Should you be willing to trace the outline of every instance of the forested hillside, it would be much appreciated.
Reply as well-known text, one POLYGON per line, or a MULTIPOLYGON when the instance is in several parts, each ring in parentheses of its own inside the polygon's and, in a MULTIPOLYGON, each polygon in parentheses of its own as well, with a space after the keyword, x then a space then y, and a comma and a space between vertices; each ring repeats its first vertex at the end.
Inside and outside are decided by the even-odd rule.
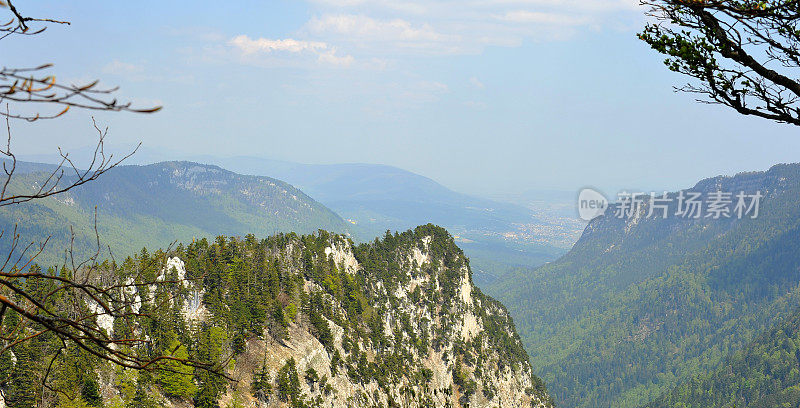
POLYGON ((728 359, 714 373, 698 375, 646 407, 648 408, 671 408, 694 407, 722 408, 791 407, 800 406, 800 310, 762 334, 753 342, 747 345, 728 359))
MULTIPOLYGON (((647 206, 629 220, 614 217, 614 207, 590 223, 576 246, 560 260, 531 272, 520 273, 495 290, 515 318, 532 361, 541 372, 558 404, 570 407, 631 407, 643 405, 697 374, 712 372, 730 352, 740 350, 779 318, 789 314, 800 302, 800 205, 800 165, 778 165, 766 172, 740 174, 735 177, 718 177, 702 181, 690 190, 705 193, 716 191, 763 193, 758 218, 714 218, 645 217, 647 206)), ((676 211, 674 202, 668 211, 676 211)))
MULTIPOLYGON (((23 205, 0 208, 0 228, 10 234, 16 226, 22 242, 41 241, 51 236, 46 250, 36 261, 47 265, 63 263, 64 250, 73 245, 78 259, 83 258, 97 249, 94 227, 95 210, 103 255, 107 257, 107 245, 116 257, 135 252, 145 246, 165 247, 173 242, 227 235, 254 233, 264 236, 280 232, 311 233, 320 228, 343 233, 349 229, 344 221, 334 213, 289 184, 271 178, 239 175, 217 167, 187 162, 165 162, 146 166, 123 166, 112 169, 97 180, 56 196, 23 205), (75 232, 76 240, 70 244, 70 233, 75 232)), ((47 166, 33 163, 20 163, 10 190, 28 191, 37 187, 46 177, 47 166)), ((67 184, 76 175, 67 173, 60 183, 67 184)), ((11 241, 3 240, 1 249, 5 254, 11 241)))
MULTIPOLYGON (((249 406, 280 407, 551 407, 544 384, 534 375, 521 342, 504 307, 473 286, 468 262, 447 231, 429 224, 401 234, 388 234, 381 240, 355 246, 345 237, 321 231, 314 235, 279 234, 259 241, 256 237, 202 239, 166 252, 144 250, 118 264, 104 263, 105 273, 144 282, 164 282, 139 286, 127 297, 136 297, 137 318, 122 320, 100 313, 96 324, 114 338, 148 338, 149 342, 137 345, 145 355, 168 355, 221 365, 233 383, 213 373, 165 360, 151 370, 137 371, 111 366, 69 342, 63 343, 48 333, 14 346, 0 358, 0 391, 9 407, 185 407, 249 406)), ((48 292, 47 284, 39 278, 18 283, 39 297, 48 292)), ((19 317, 9 310, 2 325, 13 326, 19 317)), ((38 327, 29 327, 22 335, 35 332, 38 327)))

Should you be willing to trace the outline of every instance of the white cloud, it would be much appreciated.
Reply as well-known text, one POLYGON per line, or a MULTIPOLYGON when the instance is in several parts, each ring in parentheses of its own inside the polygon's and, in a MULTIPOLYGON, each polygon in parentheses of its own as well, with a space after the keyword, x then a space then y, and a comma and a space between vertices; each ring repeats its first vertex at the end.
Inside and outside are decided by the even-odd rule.
POLYGON ((584 31, 597 31, 606 28, 627 30, 640 25, 643 14, 637 0, 307 0, 311 5, 312 17, 296 31, 281 39, 250 37, 242 34, 227 40, 226 54, 233 48, 245 62, 266 66, 284 65, 305 66, 311 63, 323 66, 350 67, 372 70, 383 70, 410 56, 436 56, 480 54, 488 47, 518 47, 527 42, 555 41, 567 39, 584 31))
POLYGON ((504 8, 525 7, 536 10, 548 9, 552 11, 591 13, 601 13, 639 9, 640 5, 639 0, 311 0, 311 2, 323 7, 335 9, 352 9, 401 12, 409 14, 430 15, 449 11, 451 13, 466 12, 478 10, 492 10, 497 11, 504 8))
POLYGON ((125 62, 117 60, 113 60, 113 61, 104 66, 102 70, 104 73, 118 75, 129 75, 140 74, 144 72, 144 68, 143 66, 125 62))
POLYGON ((479 89, 484 89, 485 87, 485 85, 476 77, 474 76, 469 79, 469 82, 474 88, 479 89))
POLYGON ((319 54, 318 61, 338 66, 350 66, 354 62, 354 58, 350 55, 340 56, 336 55, 336 50, 334 48, 319 54))
POLYGON ((315 56, 318 62, 338 66, 349 66, 354 62, 354 58, 350 55, 339 55, 336 47, 332 46, 327 43, 318 41, 308 41, 292 39, 271 39, 263 38, 253 39, 245 35, 239 35, 228 41, 229 45, 240 51, 243 57, 248 57, 257 56, 262 54, 285 53, 299 55, 308 55, 315 56))
POLYGON ((430 2, 410 1, 376 0, 311 0, 314 3, 334 8, 380 8, 398 12, 414 14, 423 14, 430 11, 430 2))
POLYGON ((429 25, 414 27, 411 23, 402 19, 378 20, 362 15, 327 15, 320 18, 316 17, 309 22, 308 27, 311 31, 322 33, 333 33, 342 35, 375 36, 379 39, 390 40, 441 41, 445 35, 435 32, 429 25))
POLYGON ((496 16, 497 19, 513 23, 532 24, 564 25, 571 26, 576 26, 586 24, 591 21, 588 17, 572 16, 563 14, 522 10, 508 11, 504 14, 496 16))
POLYGON ((389 50, 385 47, 427 50, 437 52, 451 52, 462 39, 457 35, 440 33, 427 24, 413 24, 406 20, 398 18, 392 19, 376 19, 364 15, 338 14, 312 18, 306 25, 306 29, 311 35, 323 37, 341 42, 349 42, 353 47, 368 48, 380 43, 384 49, 389 50))
POLYGON ((305 51, 309 51, 317 53, 328 48, 328 45, 322 42, 301 41, 290 39, 275 40, 262 38, 256 39, 252 39, 245 35, 240 35, 230 40, 230 44, 239 49, 246 55, 262 52, 284 51, 292 53, 300 53, 305 51))
POLYGON ((545 41, 566 39, 584 30, 617 29, 638 26, 644 16, 638 0, 308 0, 314 5, 317 16, 312 18, 301 31, 309 37, 368 50, 374 54, 394 54, 423 53, 444 55, 481 53, 487 46, 516 47, 527 41, 545 41))

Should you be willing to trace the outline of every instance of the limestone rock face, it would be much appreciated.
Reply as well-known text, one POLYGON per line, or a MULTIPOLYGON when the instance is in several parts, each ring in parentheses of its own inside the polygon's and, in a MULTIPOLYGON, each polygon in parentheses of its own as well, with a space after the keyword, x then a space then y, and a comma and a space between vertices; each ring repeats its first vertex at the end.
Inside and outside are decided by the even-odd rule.
MULTIPOLYGON (((167 343, 169 352, 181 350, 191 358, 211 358, 232 381, 216 383, 204 372, 175 369, 168 375, 139 376, 109 368, 97 375, 101 394, 110 405, 130 402, 131 395, 167 407, 213 406, 228 407, 317 407, 340 408, 365 407, 452 408, 553 407, 543 382, 535 376, 507 310, 473 285, 469 261, 444 229, 428 224, 400 234, 387 234, 382 240, 356 245, 346 237, 321 231, 313 235, 280 234, 263 240, 218 237, 213 244, 202 240, 163 254, 163 264, 153 271, 156 283, 136 286, 140 292, 125 293, 142 312, 159 319, 133 328, 145 338, 167 343), (183 392, 194 384, 198 390, 183 392)), ((96 324, 111 331, 128 323, 110 320, 99 311, 96 324)))
MULTIPOLYGON (((241 381, 223 397, 222 405, 238 402, 251 407, 280 407, 293 405, 274 396, 259 400, 248 392, 255 369, 263 364, 273 379, 289 360, 293 362, 300 376, 312 371, 320 381, 300 381, 302 394, 310 406, 337 407, 507 407, 551 407, 552 403, 541 382, 533 373, 512 322, 503 306, 480 292, 472 283, 468 261, 455 246, 443 248, 456 253, 442 253, 441 236, 424 235, 399 246, 393 253, 395 273, 385 274, 360 264, 351 244, 343 240, 331 243, 323 252, 345 271, 362 277, 366 293, 375 303, 371 305, 381 315, 380 322, 388 345, 385 349, 330 320, 327 321, 333 335, 333 345, 327 348, 312 334, 314 330, 302 316, 289 326, 287 339, 281 340, 268 336, 248 340, 243 354, 237 358, 232 375, 241 381), (363 355, 372 368, 381 358, 403 355, 401 376, 388 375, 386 385, 372 378, 366 378, 355 368, 343 365, 333 368, 336 359, 357 362, 363 355)), ((315 281, 305 280, 304 289, 309 293, 319 289, 315 281)))

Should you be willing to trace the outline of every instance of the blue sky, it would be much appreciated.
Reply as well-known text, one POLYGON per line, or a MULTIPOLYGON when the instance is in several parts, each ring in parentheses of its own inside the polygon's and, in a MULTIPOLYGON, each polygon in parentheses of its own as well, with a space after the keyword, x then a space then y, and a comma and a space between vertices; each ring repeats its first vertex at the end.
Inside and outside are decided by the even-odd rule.
MULTIPOLYGON (((430 177, 454 189, 470 193, 509 193, 529 189, 575 190, 591 184, 612 192, 621 189, 673 189, 687 187, 702 177, 768 168, 772 163, 800 161, 800 129, 740 116, 719 106, 696 104, 691 95, 673 93, 672 87, 686 81, 662 67, 661 59, 634 36, 644 23, 644 12, 635 0, 460 0, 316 0, 304 1, 155 2, 41 1, 18 5, 30 16, 71 20, 71 27, 52 27, 42 36, 0 41, 5 66, 33 66, 47 61, 57 64, 52 71, 65 81, 87 82, 97 78, 122 88, 117 95, 144 106, 163 105, 164 110, 154 115, 102 114, 97 120, 110 127, 110 142, 121 149, 142 140, 146 147, 182 154, 249 155, 311 163, 367 162, 395 165, 430 177)), ((76 111, 57 121, 32 124, 14 123, 16 150, 26 153, 51 153, 58 146, 75 149, 86 146, 93 137, 89 113, 76 111)))

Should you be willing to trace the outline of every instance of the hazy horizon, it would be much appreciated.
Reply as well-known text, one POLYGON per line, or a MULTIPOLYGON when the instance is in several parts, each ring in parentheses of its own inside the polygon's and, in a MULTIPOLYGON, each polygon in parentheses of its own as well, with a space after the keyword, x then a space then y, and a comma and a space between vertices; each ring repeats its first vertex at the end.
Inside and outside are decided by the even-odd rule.
MULTIPOLYGON (((621 189, 678 190, 710 176, 766 169, 777 163, 800 161, 800 141, 796 128, 742 116, 720 107, 693 103, 693 96, 672 91, 685 80, 662 67, 661 58, 635 37, 644 23, 644 11, 633 1, 586 2, 469 2, 453 11, 446 1, 421 2, 412 0, 398 2, 319 0, 300 2, 282 1, 265 2, 194 2, 191 7, 150 1, 128 4, 39 2, 30 5, 29 14, 70 19, 70 27, 51 26, 44 34, 8 44, 8 66, 33 66, 43 62, 33 49, 42 49, 61 79, 81 83, 100 78, 104 84, 121 86, 118 98, 133 100, 139 106, 163 105, 165 109, 153 115, 97 114, 99 124, 110 127, 109 144, 131 147, 140 140, 147 149, 180 152, 185 155, 254 156, 301 163, 375 163, 399 167, 430 178, 456 191, 480 195, 510 194, 528 190, 576 191, 587 185, 614 192, 621 189)), ((71 151, 87 145, 95 137, 89 113, 73 111, 60 120, 33 124, 12 122, 13 145, 19 154, 53 154, 57 145, 71 151)))
MULTIPOLYGON (((542 194, 543 198, 553 199, 546 193, 553 193, 559 197, 559 201, 563 201, 570 193, 576 197, 582 188, 594 188, 604 193, 609 200, 615 201, 617 192, 658 192, 665 191, 672 192, 690 188, 703 179, 721 176, 734 176, 742 172, 766 171, 771 167, 780 163, 774 163, 764 168, 752 169, 742 169, 727 173, 699 175, 693 180, 688 180, 687 184, 670 186, 656 185, 618 185, 610 184, 605 186, 599 185, 582 185, 571 187, 542 187, 532 186, 528 188, 524 186, 507 191, 484 191, 464 190, 448 185, 432 176, 413 171, 409 169, 383 163, 355 162, 331 162, 311 163, 251 155, 189 155, 163 149, 152 149, 142 145, 134 155, 124 161, 121 165, 146 165, 172 161, 188 161, 216 165, 215 160, 220 160, 240 158, 265 160, 290 164, 313 165, 373 165, 394 167, 430 179, 446 188, 456 192, 470 195, 504 201, 518 201, 510 199, 519 197, 536 198, 535 194, 542 194)), ((58 154, 20 154, 17 159, 23 161, 38 162, 54 164, 60 161, 58 154)), ((78 158, 78 163, 89 162, 95 146, 85 146, 69 152, 72 158, 78 158)), ((132 151, 137 146, 116 146, 112 144, 106 147, 108 152, 114 153, 114 157, 119 157, 132 151)), ((279 179, 277 175, 263 174, 257 174, 279 179)), ((785 162, 791 164, 797 162, 785 162)))

